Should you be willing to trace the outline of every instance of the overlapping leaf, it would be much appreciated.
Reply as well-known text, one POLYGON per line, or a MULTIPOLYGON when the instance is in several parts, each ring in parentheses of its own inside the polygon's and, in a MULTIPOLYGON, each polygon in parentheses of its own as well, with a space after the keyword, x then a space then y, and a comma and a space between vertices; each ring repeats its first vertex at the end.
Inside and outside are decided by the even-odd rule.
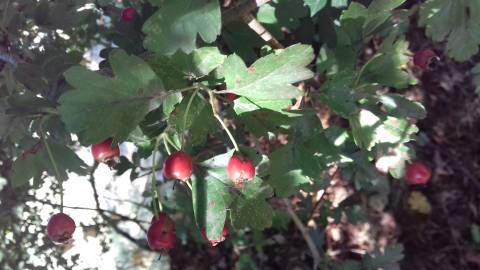
MULTIPOLYGON (((19 187, 27 184, 30 179, 34 179, 37 184, 44 172, 53 177, 56 177, 56 172, 44 144, 38 144, 35 151, 31 152, 26 152, 17 158, 14 162, 12 168, 11 180, 14 187, 19 187)), ((48 143, 52 152, 52 156, 59 171, 60 176, 64 180, 68 179, 67 172, 74 172, 80 175, 86 174, 86 164, 70 149, 62 144, 58 144, 53 141, 49 140, 48 143)))
POLYGON ((61 95, 59 111, 64 122, 70 131, 78 134, 82 143, 88 144, 97 143, 109 137, 113 137, 116 142, 125 140, 129 134, 141 121, 151 108, 154 94, 159 94, 163 88, 161 81, 147 64, 137 57, 128 55, 122 51, 114 51, 109 58, 115 77, 107 77, 81 67, 72 67, 64 74, 67 82, 76 89, 61 95))
POLYGON ((208 239, 219 239, 227 216, 227 210, 232 200, 232 195, 229 190, 228 179, 225 168, 234 151, 230 151, 226 153, 219 155, 200 163, 201 169, 196 175, 192 182, 192 188, 193 208, 196 221, 200 229, 205 229, 206 233, 208 239))
MULTIPOLYGON (((166 0, 160 7, 157 12, 148 19, 143 26, 143 31, 146 35, 144 42, 145 47, 149 50, 163 54, 173 54, 179 49, 189 54, 194 49, 197 35, 207 42, 213 42, 220 33, 221 27, 221 17, 219 1, 201 0, 166 0)), ((154 4, 159 5, 158 1, 150 1, 154 4)))
POLYGON ((313 73, 305 67, 313 60, 313 49, 309 46, 297 44, 289 47, 275 54, 271 54, 261 58, 247 68, 241 58, 236 55, 231 55, 225 60, 224 67, 225 78, 227 86, 227 90, 241 96, 247 97, 254 102, 260 100, 271 100, 290 99, 301 95, 301 92, 292 84, 312 77, 313 73))
POLYGON ((418 128, 404 119, 389 117, 382 119, 370 111, 366 110, 361 110, 359 114, 351 117, 350 119, 350 123, 355 142, 360 148, 371 150, 376 144, 381 143, 402 144, 413 139, 413 135, 418 132, 418 128))
POLYGON ((447 39, 447 54, 451 57, 459 61, 465 61, 479 51, 480 39, 480 2, 475 0, 456 1, 444 0, 428 0, 421 8, 420 12, 419 25, 426 27, 426 35, 435 41, 439 42, 447 39))

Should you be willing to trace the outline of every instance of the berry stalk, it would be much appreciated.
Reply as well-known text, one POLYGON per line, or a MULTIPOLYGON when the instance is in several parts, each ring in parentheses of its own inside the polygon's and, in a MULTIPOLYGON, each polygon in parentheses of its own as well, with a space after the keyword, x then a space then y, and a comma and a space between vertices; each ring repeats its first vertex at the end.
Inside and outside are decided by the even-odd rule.
POLYGON ((212 110, 214 117, 218 120, 222 127, 226 132, 230 140, 234 146, 235 150, 238 152, 240 152, 239 146, 231 133, 228 128, 223 121, 216 111, 214 103, 214 97, 212 91, 208 91, 209 97, 210 102, 212 110))

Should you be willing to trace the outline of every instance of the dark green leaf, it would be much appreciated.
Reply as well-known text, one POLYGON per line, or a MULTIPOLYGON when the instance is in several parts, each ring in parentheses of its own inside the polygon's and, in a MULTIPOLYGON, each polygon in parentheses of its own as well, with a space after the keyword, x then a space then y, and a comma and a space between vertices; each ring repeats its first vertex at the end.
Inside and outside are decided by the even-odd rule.
POLYGON ((59 111, 68 129, 72 132, 79 134, 80 140, 86 144, 97 143, 111 136, 117 142, 125 140, 130 132, 136 127, 149 111, 154 93, 158 93, 163 87, 161 81, 145 62, 135 56, 130 56, 122 51, 115 51, 110 56, 110 62, 116 78, 107 77, 80 67, 72 67, 65 74, 66 79, 75 89, 66 93, 61 96, 59 111))
POLYGON ((418 102, 411 101, 401 95, 397 94, 386 94, 379 97, 379 101, 382 102, 388 114, 395 117, 403 118, 410 117, 420 119, 426 118, 426 111, 422 104, 418 102))
POLYGON ((197 34, 206 42, 213 42, 220 33, 221 27, 221 19, 220 6, 217 0, 212 1, 208 0, 168 0, 162 5, 155 14, 148 19, 143 26, 143 31, 146 35, 144 42, 145 47, 152 51, 164 54, 173 54, 179 49, 189 54, 195 47, 197 34))
POLYGON ((208 134, 215 132, 218 128, 217 122, 213 117, 210 105, 204 100, 202 96, 195 94, 196 95, 190 105, 188 112, 187 113, 187 108, 192 96, 190 95, 184 97, 182 101, 175 109, 175 110, 168 120, 169 125, 176 130, 178 134, 186 134, 189 142, 192 146, 199 145, 204 143, 208 134))

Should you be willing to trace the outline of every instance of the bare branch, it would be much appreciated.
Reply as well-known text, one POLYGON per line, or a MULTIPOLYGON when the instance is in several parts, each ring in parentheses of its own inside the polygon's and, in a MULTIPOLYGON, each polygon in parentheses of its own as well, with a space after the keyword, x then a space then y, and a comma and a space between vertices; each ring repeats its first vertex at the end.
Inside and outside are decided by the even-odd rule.
POLYGON ((314 242, 300 219, 296 214, 293 209, 289 200, 288 199, 284 199, 283 201, 287 207, 287 212, 294 222, 294 223, 301 233, 307 244, 312 254, 312 255, 314 262, 313 269, 317 269, 320 263, 321 258, 318 250, 314 242))
POLYGON ((269 31, 252 15, 249 13, 242 16, 242 20, 256 33, 273 48, 276 49, 282 49, 285 47, 274 37, 273 37, 269 31))

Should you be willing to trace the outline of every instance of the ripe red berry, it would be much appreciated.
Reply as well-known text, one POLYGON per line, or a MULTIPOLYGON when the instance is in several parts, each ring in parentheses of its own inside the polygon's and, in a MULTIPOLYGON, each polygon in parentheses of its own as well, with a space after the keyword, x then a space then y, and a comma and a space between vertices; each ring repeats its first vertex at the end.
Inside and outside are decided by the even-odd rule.
POLYGON ((256 173, 255 166, 252 160, 243 157, 237 154, 234 154, 229 161, 227 167, 227 173, 229 178, 237 185, 241 185, 245 182, 253 179, 256 173))
POLYGON ((201 232, 202 235, 206 242, 207 240, 211 246, 215 246, 217 245, 221 242, 225 240, 229 233, 229 229, 227 223, 225 223, 224 226, 223 230, 222 230, 220 238, 216 240, 212 239, 213 240, 209 240, 207 237, 205 228, 202 229, 201 232))
POLYGON ((429 180, 431 178, 431 174, 430 170, 422 163, 417 161, 406 166, 405 175, 406 180, 409 185, 413 185, 426 184, 429 180))
POLYGON ((71 239, 76 227, 75 223, 73 219, 67 215, 63 213, 58 213, 52 216, 51 216, 48 222, 47 228, 47 232, 48 238, 52 241, 56 243, 64 243, 71 239))
POLYGON ((177 179, 182 181, 186 181, 191 177, 192 173, 192 160, 189 155, 182 151, 177 151, 169 156, 166 160, 164 164, 163 172, 164 176, 168 179, 177 179))
POLYGON ((134 19, 136 14, 136 10, 135 9, 131 7, 126 7, 128 8, 123 9, 121 13, 121 17, 122 21, 126 22, 130 22, 134 19))
POLYGON ((227 93, 226 96, 227 99, 232 102, 237 99, 239 98, 239 96, 233 93, 227 93))
POLYGON ((108 163, 113 161, 114 162, 118 161, 120 154, 120 150, 118 146, 118 145, 112 148, 112 139, 110 138, 100 143, 92 145, 91 149, 94 159, 98 162, 108 163))
POLYGON ((414 65, 418 67, 422 70, 426 70, 433 69, 437 63, 440 59, 433 50, 429 49, 425 49, 420 51, 419 51, 414 55, 413 59, 414 65))
POLYGON ((160 213, 158 218, 153 218, 150 226, 147 233, 147 238, 149 246, 152 250, 166 250, 170 249, 174 247, 175 239, 175 229, 173 220, 170 219, 168 215, 164 213, 160 213))

